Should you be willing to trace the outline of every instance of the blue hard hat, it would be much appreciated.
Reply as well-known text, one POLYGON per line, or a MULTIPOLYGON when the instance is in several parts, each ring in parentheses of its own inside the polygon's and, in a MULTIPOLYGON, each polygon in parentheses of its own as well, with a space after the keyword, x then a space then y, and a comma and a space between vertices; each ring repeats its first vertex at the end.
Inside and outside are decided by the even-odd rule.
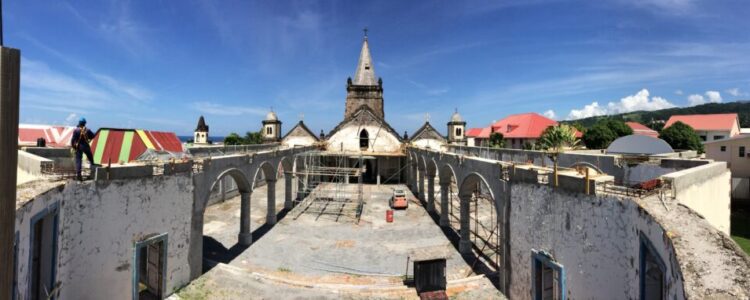
POLYGON ((79 124, 86 124, 87 120, 86 122, 86 119, 83 117, 79 119, 79 124))

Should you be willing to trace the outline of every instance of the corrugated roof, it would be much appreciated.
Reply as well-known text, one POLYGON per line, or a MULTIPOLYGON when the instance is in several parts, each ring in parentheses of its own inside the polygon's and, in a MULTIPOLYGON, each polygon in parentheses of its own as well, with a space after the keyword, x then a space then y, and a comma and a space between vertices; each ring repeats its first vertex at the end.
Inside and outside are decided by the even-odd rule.
POLYGON ((739 124, 738 114, 734 113, 728 114, 708 114, 686 115, 672 115, 665 124, 664 128, 667 128, 678 121, 687 124, 695 130, 707 131, 711 130, 724 131, 730 131, 734 126, 739 124))
POLYGON ((95 138, 92 141, 91 147, 94 155, 94 163, 101 164, 128 162, 135 160, 148 149, 167 152, 183 152, 182 144, 176 134, 169 132, 152 131, 133 129, 123 129, 103 128, 97 131, 95 138))
POLYGON ((658 132, 642 124, 635 122, 625 122, 625 124, 633 130, 633 134, 638 135, 643 135, 658 138, 658 132))
POLYGON ((20 146, 35 146, 37 138, 44 138, 46 142, 46 147, 68 147, 75 127, 67 126, 39 125, 33 124, 19 124, 18 142, 20 146))

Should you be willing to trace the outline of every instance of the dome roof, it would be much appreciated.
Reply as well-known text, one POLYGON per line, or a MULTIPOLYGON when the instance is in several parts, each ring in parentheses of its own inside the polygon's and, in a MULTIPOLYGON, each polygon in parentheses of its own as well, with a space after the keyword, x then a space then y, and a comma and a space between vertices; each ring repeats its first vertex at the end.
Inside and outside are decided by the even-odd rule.
POLYGON ((451 117, 451 122, 462 122, 463 120, 460 114, 456 111, 451 117))
POLYGON ((268 121, 277 121, 278 119, 278 118, 275 112, 271 111, 269 111, 266 116, 265 120, 268 121))
POLYGON ((610 144, 606 151, 608 153, 632 155, 651 155, 669 153, 673 153, 674 151, 670 145, 663 140, 649 136, 632 134, 634 135, 624 136, 617 139, 610 144))

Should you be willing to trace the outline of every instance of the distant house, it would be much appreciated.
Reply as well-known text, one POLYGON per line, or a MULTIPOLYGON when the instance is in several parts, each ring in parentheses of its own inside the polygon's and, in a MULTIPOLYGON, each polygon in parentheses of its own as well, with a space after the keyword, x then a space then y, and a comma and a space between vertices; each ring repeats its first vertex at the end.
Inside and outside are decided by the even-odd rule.
POLYGON ((633 134, 638 135, 643 135, 658 138, 659 135, 658 132, 642 124, 635 122, 625 122, 625 124, 633 130, 633 134))
POLYGON ((467 145, 470 146, 480 146, 479 141, 481 141, 480 135, 483 129, 484 128, 471 128, 467 130, 465 134, 467 139, 467 145))
POLYGON ((719 140, 711 141, 704 143, 706 154, 706 158, 718 161, 723 161, 727 162, 728 167, 731 171, 732 177, 732 197, 736 199, 750 200, 750 135, 737 135, 733 137, 719 140))
MULTIPOLYGON (((494 123, 488 127, 477 130, 478 128, 470 129, 467 133, 467 137, 472 138, 475 146, 489 146, 489 138, 491 134, 497 132, 503 135, 506 148, 522 149, 526 144, 531 145, 535 144, 545 130, 551 126, 555 126, 559 123, 537 113, 523 113, 521 114, 514 114, 494 123)), ((579 138, 583 135, 576 130, 576 136, 579 138)))
POLYGON ((740 134, 740 126, 738 114, 734 113, 728 114, 710 114, 688 115, 672 115, 665 124, 664 129, 679 121, 692 127, 704 142, 719 140, 733 137, 740 134))

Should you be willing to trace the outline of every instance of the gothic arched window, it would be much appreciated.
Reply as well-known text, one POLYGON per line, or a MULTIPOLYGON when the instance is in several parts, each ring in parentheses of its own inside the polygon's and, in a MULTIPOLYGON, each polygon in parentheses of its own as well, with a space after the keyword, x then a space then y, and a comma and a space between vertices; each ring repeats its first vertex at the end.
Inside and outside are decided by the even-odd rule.
POLYGON ((363 150, 368 148, 369 146, 369 134, 366 129, 363 129, 360 133, 359 140, 360 148, 363 150))

